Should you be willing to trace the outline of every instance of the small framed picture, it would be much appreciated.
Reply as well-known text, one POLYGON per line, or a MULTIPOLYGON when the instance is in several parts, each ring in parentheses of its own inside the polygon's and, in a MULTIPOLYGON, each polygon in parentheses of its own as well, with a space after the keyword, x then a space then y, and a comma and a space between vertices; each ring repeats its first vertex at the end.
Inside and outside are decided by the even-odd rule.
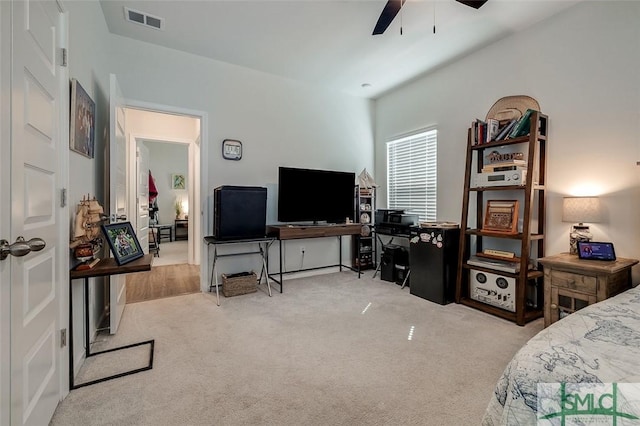
POLYGON ((173 189, 186 189, 186 179, 184 175, 185 174, 172 174, 171 179, 172 190, 173 189))
POLYGON ((502 232, 500 233, 517 234, 518 216, 518 210, 519 204, 518 200, 488 200, 487 203, 483 226, 483 231, 502 232))
POLYGON ((89 158, 94 158, 95 134, 95 119, 96 107, 94 102, 76 79, 71 79, 71 88, 70 139, 70 149, 80 154, 89 158))
POLYGON ((122 265, 144 256, 144 253, 142 249, 130 222, 119 222, 111 224, 102 225, 103 232, 108 242, 111 251, 118 265, 122 265))

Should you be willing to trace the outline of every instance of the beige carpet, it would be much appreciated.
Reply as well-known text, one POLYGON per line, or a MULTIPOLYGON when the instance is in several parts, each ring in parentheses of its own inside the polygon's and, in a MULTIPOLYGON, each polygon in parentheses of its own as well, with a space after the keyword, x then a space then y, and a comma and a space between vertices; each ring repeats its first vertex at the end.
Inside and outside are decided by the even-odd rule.
POLYGON ((166 242, 166 241, 159 244, 159 249, 158 256, 154 256, 153 263, 154 266, 159 266, 179 264, 185 264, 188 260, 188 241, 178 241, 166 242))
MULTIPOLYGON (((470 308, 453 304, 443 306, 423 300, 394 284, 366 277, 359 280, 354 273, 343 272, 285 282, 285 293, 268 297, 263 288, 256 293, 221 299, 221 307, 215 305, 215 295, 195 294, 127 305, 119 334, 107 340, 108 346, 156 338, 155 364, 153 370, 72 391, 57 409, 51 425, 468 425, 479 424, 495 384, 508 361, 525 341, 542 329, 542 319, 521 327, 470 308)), ((139 362, 145 355, 123 353, 109 366, 88 360, 83 367, 83 377, 95 377, 98 372, 111 372, 114 367, 139 362)))

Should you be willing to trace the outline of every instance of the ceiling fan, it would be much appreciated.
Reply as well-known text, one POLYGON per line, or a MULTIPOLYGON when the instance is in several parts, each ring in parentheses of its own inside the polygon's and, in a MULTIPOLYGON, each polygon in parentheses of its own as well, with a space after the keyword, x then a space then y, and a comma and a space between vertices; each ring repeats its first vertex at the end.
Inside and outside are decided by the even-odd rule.
MULTIPOLYGON (((388 0, 382 11, 380 16, 373 31, 373 35, 382 34, 391 23, 402 7, 406 0, 388 0)), ((488 1, 486 0, 455 0, 459 3, 478 9, 488 1)))

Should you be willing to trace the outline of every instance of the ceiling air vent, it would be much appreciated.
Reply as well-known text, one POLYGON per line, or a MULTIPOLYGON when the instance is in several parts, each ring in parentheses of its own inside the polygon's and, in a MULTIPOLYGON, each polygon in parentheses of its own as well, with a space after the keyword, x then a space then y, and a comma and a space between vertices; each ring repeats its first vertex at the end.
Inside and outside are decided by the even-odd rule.
POLYGON ((162 30, 164 26, 164 20, 165 19, 150 15, 146 13, 134 10, 124 6, 125 19, 130 22, 146 26, 147 27, 159 30, 162 30))

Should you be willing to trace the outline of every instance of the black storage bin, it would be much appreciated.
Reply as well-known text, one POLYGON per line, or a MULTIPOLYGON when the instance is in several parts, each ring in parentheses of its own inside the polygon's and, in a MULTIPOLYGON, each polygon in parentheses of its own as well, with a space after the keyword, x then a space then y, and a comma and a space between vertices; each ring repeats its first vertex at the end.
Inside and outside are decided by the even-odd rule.
POLYGON ((458 251, 460 232, 460 228, 444 228, 435 227, 431 228, 412 228, 411 233, 412 237, 409 250, 409 254, 411 269, 409 280, 410 284, 410 293, 417 296, 443 305, 453 301, 457 274, 458 251))

